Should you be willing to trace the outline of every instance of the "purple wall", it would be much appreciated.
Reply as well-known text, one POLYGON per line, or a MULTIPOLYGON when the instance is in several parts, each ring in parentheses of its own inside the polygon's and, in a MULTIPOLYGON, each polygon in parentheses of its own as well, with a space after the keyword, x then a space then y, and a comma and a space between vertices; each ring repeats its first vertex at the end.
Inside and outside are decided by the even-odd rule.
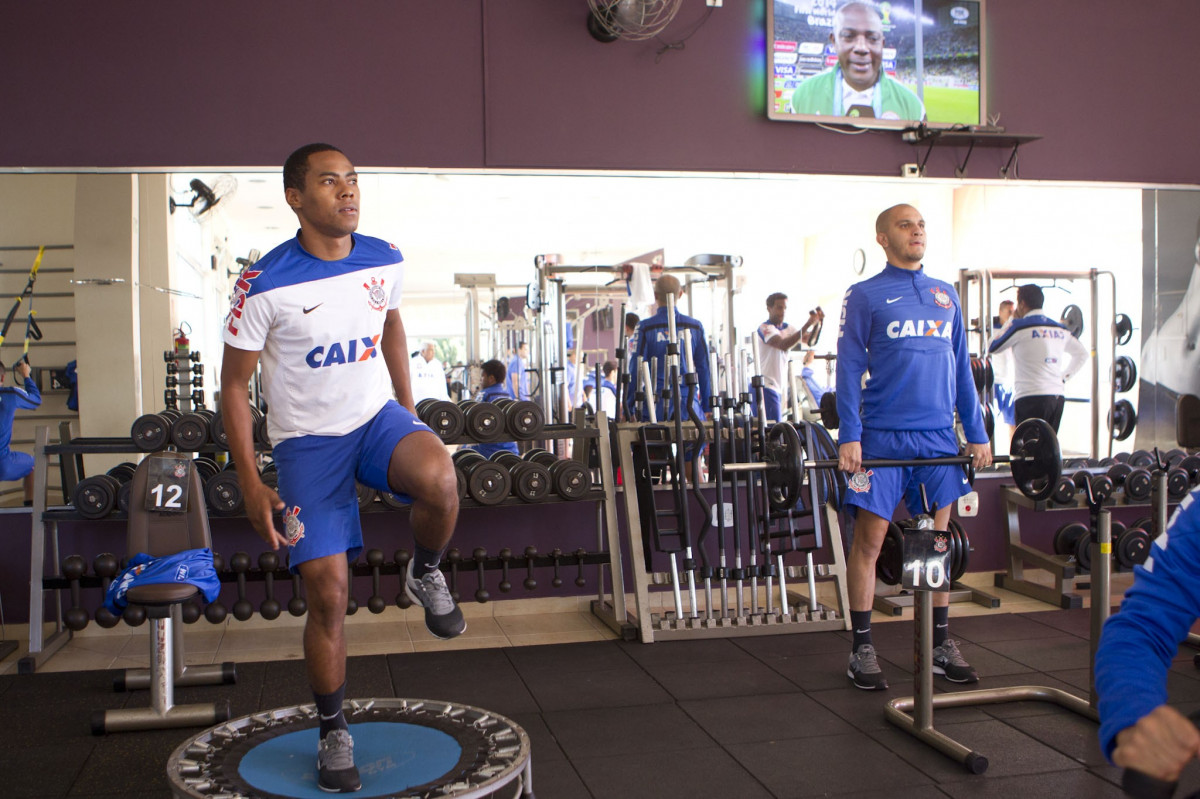
MULTIPOLYGON (((347 149, 360 165, 376 167, 512 167, 725 170, 896 175, 902 162, 920 161, 926 151, 903 143, 895 132, 844 136, 808 125, 767 121, 762 93, 763 3, 730 0, 687 42, 685 50, 668 52, 655 64, 656 43, 597 43, 585 32, 585 0, 367 0, 337 5, 306 0, 230 0, 185 4, 129 0, 120 4, 8 3, 2 18, 13 34, 0 51, 0 167, 266 166, 279 164, 290 149, 309 140, 330 140, 347 149)), ((1039 0, 991 0, 988 7, 990 108, 1011 133, 1044 135, 1021 150, 1020 175, 1025 178, 1193 183, 1200 172, 1200 151, 1161 115, 1181 108, 1178 90, 1193 72, 1190 43, 1194 20, 1188 4, 1172 0, 1148 0, 1134 8, 1124 0, 1048 4, 1039 0)), ((971 157, 970 176, 993 178, 1009 153, 977 150, 971 157)), ((688 0, 665 38, 681 37, 705 11, 699 0, 688 0)), ((965 151, 934 150, 927 174, 949 177, 965 151)))

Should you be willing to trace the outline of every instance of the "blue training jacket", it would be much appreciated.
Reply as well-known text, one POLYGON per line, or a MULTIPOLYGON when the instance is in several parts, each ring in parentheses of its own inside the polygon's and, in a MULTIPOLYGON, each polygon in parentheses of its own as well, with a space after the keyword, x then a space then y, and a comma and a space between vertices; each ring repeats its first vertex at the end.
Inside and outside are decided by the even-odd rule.
MULTIPOLYGON (((662 391, 667 375, 666 358, 669 336, 667 308, 663 306, 658 308, 655 314, 639 322, 635 336, 636 341, 631 343, 630 372, 633 378, 626 408, 632 413, 633 403, 632 395, 638 379, 637 375, 642 360, 657 359, 657 374, 653 375, 657 419, 661 422, 670 418, 669 404, 662 399, 662 391)), ((697 320, 681 313, 676 310, 676 331, 680 344, 680 370, 682 375, 686 367, 683 352, 684 330, 691 330, 692 358, 699 382, 693 406, 702 419, 707 412, 711 386, 707 339, 702 324, 697 320)), ((687 399, 685 386, 681 400, 687 399)), ((682 415, 685 419, 688 413, 684 410, 682 415)))
POLYGON ((31 376, 24 380, 23 387, 7 386, 0 388, 0 454, 7 453, 12 437, 14 416, 17 410, 31 410, 39 407, 41 400, 40 391, 31 376))
POLYGON ((1178 506, 1165 531, 1154 542, 1145 565, 1135 567, 1135 582, 1125 594, 1120 610, 1106 621, 1095 657, 1094 670, 1101 722, 1099 736, 1102 751, 1111 761, 1116 735, 1167 700, 1167 673, 1179 646, 1200 614, 1200 500, 1200 492, 1193 491, 1178 506))
POLYGON ((956 409, 969 443, 988 443, 971 369, 958 295, 951 284, 927 276, 923 269, 907 270, 888 264, 878 275, 851 286, 844 297, 837 349, 836 388, 840 443, 860 441, 862 429, 909 431, 952 429, 956 409), (865 371, 870 375, 865 387, 860 382, 865 371))

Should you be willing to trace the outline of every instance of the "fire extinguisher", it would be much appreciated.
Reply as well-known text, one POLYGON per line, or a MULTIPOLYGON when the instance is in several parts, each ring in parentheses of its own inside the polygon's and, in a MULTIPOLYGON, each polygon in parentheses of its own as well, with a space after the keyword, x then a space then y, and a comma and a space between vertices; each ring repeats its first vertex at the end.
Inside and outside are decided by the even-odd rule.
POLYGON ((185 322, 180 327, 176 329, 174 336, 174 351, 177 360, 188 360, 190 356, 189 340, 186 333, 190 331, 190 327, 185 322), (183 329, 187 327, 187 332, 183 329))

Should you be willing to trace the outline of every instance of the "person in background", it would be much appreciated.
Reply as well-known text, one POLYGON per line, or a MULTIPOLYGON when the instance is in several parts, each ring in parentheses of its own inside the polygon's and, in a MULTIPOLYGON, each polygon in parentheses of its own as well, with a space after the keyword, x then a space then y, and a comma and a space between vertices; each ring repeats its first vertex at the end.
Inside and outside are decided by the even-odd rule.
POLYGON ((423 399, 429 398, 441 400, 449 400, 444 366, 435 355, 436 348, 433 341, 425 341, 416 355, 410 361, 410 378, 414 403, 418 403, 423 399))
POLYGON ((784 319, 787 308, 787 295, 779 291, 768 296, 766 302, 769 319, 760 325, 757 332, 760 340, 759 354, 764 386, 764 403, 767 422, 777 422, 781 420, 781 407, 788 397, 787 373, 788 353, 798 343, 807 343, 825 316, 819 308, 811 312, 807 321, 801 328, 790 327, 784 319))
POLYGON ((34 458, 28 453, 10 451, 15 415, 18 410, 32 410, 38 408, 41 402, 40 391, 31 376, 31 367, 27 359, 22 358, 14 365, 13 370, 20 382, 20 387, 5 385, 7 370, 0 362, 0 481, 22 480, 24 506, 32 505, 34 458))
MULTIPOLYGON (((661 422, 670 418, 670 403, 663 399, 663 390, 667 377, 667 349, 669 341, 668 297, 673 296, 678 300, 683 294, 679 279, 666 273, 653 284, 657 306, 655 314, 640 321, 635 335, 636 345, 630 355, 630 372, 635 378, 635 385, 641 362, 657 362, 657 373, 651 376, 656 402, 657 419, 661 422)), ((691 333, 691 359, 700 380, 693 407, 701 418, 705 417, 710 388, 707 342, 703 325, 697 320, 681 313, 676 306, 675 317, 676 332, 680 345, 680 374, 687 366, 683 350, 685 331, 691 333)), ((632 415, 634 398, 630 397, 628 407, 632 415)), ((688 412, 683 408, 685 419, 688 412)))
MULTIPOLYGON (((993 394, 999 419, 1011 427, 1015 425, 1015 411, 1013 403, 1012 374, 1012 362, 1011 353, 1000 353, 990 356, 993 369, 993 394)), ((1004 332, 1014 315, 1015 305, 1012 300, 1004 300, 999 305, 996 317, 993 321, 993 336, 997 336, 1004 332)))
MULTIPOLYGON (((960 455, 954 424, 956 411, 968 443, 966 450, 977 470, 991 464, 991 452, 974 383, 959 300, 953 285, 926 275, 922 261, 926 246, 925 220, 917 209, 904 203, 883 211, 876 220, 876 239, 888 259, 881 273, 851 286, 844 298, 837 350, 836 395, 839 426, 839 468, 850 476, 843 509, 854 516, 853 542, 847 560, 847 578, 853 639, 847 674, 854 686, 868 691, 888 688, 872 643, 870 623, 875 583, 875 564, 891 520, 902 498, 913 517, 924 512, 921 487, 926 488, 936 530, 946 530, 954 502, 971 490, 961 465, 863 468, 862 462, 873 459, 911 460, 960 455), (865 388, 861 378, 869 372, 865 388)), ((932 671, 955 683, 975 683, 979 678, 948 636, 948 592, 934 592, 932 671)))
MULTIPOLYGON (((494 402, 503 398, 513 398, 506 385, 507 370, 504 363, 496 359, 492 359, 483 363, 481 367, 481 389, 474 399, 479 402, 494 402)), ((468 444, 464 449, 472 449, 489 458, 496 452, 503 451, 518 453, 517 445, 512 441, 468 444)))
POLYGON ((635 313, 631 312, 626 312, 624 320, 624 328, 625 336, 628 340, 635 335, 637 327, 640 321, 640 317, 635 313))
POLYGON ((523 340, 519 344, 516 352, 510 359, 507 366, 507 378, 510 395, 522 401, 530 400, 530 390, 528 368, 528 358, 529 350, 527 342, 523 340))
POLYGON ((821 386, 815 378, 813 370, 811 366, 815 358, 815 351, 808 349, 805 353, 801 374, 803 380, 817 405, 813 410, 818 410, 822 398, 828 390, 821 386))

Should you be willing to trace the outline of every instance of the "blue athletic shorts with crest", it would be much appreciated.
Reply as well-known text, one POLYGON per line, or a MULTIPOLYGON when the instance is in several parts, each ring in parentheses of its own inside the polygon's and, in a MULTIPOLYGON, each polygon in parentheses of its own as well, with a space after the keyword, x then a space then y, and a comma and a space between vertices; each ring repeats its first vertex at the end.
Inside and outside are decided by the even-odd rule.
MULTIPOLYGON (((930 507, 946 507, 971 490, 962 465, 941 466, 865 468, 849 478, 844 508, 853 515, 856 507, 890 520, 902 498, 911 517, 923 512, 920 487, 924 483, 930 507)), ((862 459, 919 459, 960 455, 954 430, 908 431, 895 431, 862 429, 862 459)))
MULTIPOLYGON (((285 440, 273 449, 278 476, 278 492, 284 503, 284 533, 289 542, 290 568, 295 574, 300 563, 344 552, 350 561, 358 557, 363 545, 355 481, 382 491, 392 491, 387 481, 388 466, 396 445, 410 433, 432 430, 394 400, 389 400, 373 419, 345 436, 303 436, 285 440)), ((411 501, 407 496, 396 494, 403 500, 411 501)))

